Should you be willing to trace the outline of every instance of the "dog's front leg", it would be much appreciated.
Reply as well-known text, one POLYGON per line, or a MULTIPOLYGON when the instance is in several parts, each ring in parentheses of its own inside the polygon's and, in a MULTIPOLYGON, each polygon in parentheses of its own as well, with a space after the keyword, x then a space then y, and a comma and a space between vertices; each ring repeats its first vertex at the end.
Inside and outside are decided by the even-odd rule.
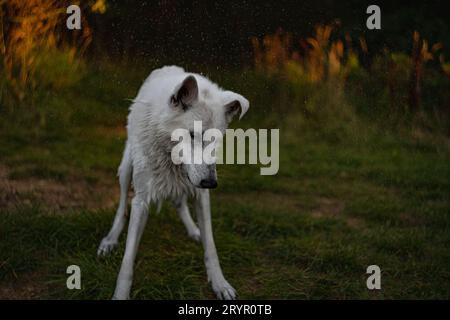
POLYGON ((132 199, 132 206, 125 251, 120 271, 118 277, 115 291, 113 299, 122 300, 129 299, 129 295, 133 278, 133 274, 134 262, 142 233, 143 233, 148 216, 148 202, 146 202, 145 197, 137 195, 132 199))
POLYGON ((214 291, 219 299, 231 300, 236 298, 236 291, 228 282, 224 277, 221 269, 213 237, 211 219, 210 203, 209 194, 209 190, 201 189, 199 191, 199 195, 196 200, 196 209, 202 242, 204 249, 204 257, 209 283, 210 281, 214 291))

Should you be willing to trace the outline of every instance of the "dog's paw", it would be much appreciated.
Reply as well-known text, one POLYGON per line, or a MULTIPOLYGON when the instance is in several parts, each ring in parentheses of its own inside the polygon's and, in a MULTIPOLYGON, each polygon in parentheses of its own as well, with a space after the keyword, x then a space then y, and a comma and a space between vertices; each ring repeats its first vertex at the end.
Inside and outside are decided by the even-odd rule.
POLYGON ((130 298, 130 292, 132 284, 132 278, 133 277, 129 276, 123 278, 122 279, 121 274, 119 274, 116 287, 113 295, 112 300, 129 300, 130 298))
POLYGON ((218 299, 225 300, 235 300, 237 296, 236 290, 223 278, 222 279, 212 280, 211 282, 213 291, 214 291, 218 299))
POLYGON ((114 296, 110 299, 113 300, 129 300, 129 296, 120 296, 112 295, 114 296))
POLYGON ((97 255, 100 256, 107 256, 111 254, 111 253, 117 245, 117 241, 112 241, 105 237, 101 242, 99 247, 97 251, 97 255))
POLYGON ((189 231, 188 232, 188 236, 192 239, 197 242, 201 242, 201 236, 199 228, 196 228, 196 229, 189 231))

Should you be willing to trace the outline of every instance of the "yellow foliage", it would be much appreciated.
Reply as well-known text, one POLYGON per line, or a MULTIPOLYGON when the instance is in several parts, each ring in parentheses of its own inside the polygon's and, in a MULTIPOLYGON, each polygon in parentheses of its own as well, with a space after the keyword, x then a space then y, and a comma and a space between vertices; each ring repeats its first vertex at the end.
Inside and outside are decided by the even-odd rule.
POLYGON ((266 69, 266 71, 271 73, 276 71, 286 63, 290 58, 290 51, 292 40, 291 34, 283 32, 280 28, 276 33, 272 35, 268 35, 263 38, 262 45, 256 37, 252 38, 252 43, 254 51, 255 57, 255 64, 257 68, 262 68, 266 69))
MULTIPOLYGON (((1 34, 0 39, 3 45, 1 55, 7 78, 12 90, 19 99, 24 98, 26 88, 32 88, 37 84, 34 78, 37 56, 41 53, 47 51, 52 51, 63 45, 61 28, 65 28, 65 19, 66 9, 70 1, 54 0, 8 0, 6 3, 0 6, 0 17, 4 17, 3 8, 8 15, 7 19, 0 19, 1 26, 0 27, 1 34)), ((82 31, 72 32, 73 37, 72 40, 73 46, 68 47, 70 56, 75 57, 75 53, 81 54, 87 47, 91 41, 91 30, 84 19, 82 31)))
POLYGON ((91 11, 93 12, 102 14, 106 12, 106 4, 105 0, 96 0, 94 4, 91 7, 91 11))
MULTIPOLYGON (((275 34, 263 36, 262 42, 256 38, 252 39, 256 67, 269 73, 280 72, 285 73, 291 80, 295 75, 304 78, 309 82, 313 83, 322 81, 330 77, 340 77, 344 76, 349 68, 357 67, 359 65, 357 55, 353 53, 349 45, 345 46, 343 41, 339 39, 335 41, 330 40, 333 32, 333 26, 329 25, 318 25, 315 29, 313 37, 309 37, 304 40, 300 39, 300 44, 304 51, 298 52, 292 48, 292 35, 279 29, 275 34)), ((346 36, 347 43, 351 43, 349 36, 346 36)))
POLYGON ((442 64, 443 71, 448 75, 450 76, 450 62, 449 62, 442 64))

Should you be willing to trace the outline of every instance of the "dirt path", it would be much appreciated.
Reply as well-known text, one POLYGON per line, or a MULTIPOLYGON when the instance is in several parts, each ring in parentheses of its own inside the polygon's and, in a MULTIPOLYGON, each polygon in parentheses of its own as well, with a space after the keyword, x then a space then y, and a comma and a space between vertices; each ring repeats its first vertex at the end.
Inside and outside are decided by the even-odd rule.
POLYGON ((85 180, 74 177, 68 177, 64 182, 50 179, 44 179, 32 177, 24 179, 9 179, 9 170, 7 166, 0 164, 0 210, 11 209, 21 205, 29 205, 36 204, 53 212, 62 212, 75 209, 95 209, 112 208, 118 201, 118 197, 119 189, 114 176, 108 177, 103 177, 96 183, 89 183, 85 180))

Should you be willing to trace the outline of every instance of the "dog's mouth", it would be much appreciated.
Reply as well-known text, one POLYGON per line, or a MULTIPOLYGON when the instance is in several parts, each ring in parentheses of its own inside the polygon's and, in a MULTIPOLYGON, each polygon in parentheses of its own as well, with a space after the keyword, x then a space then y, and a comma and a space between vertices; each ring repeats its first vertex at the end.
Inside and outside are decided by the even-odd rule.
POLYGON ((188 174, 186 173, 184 174, 187 179, 192 186, 196 187, 196 186, 191 180, 188 174))
POLYGON ((198 186, 192 182, 187 172, 183 170, 182 173, 183 175, 188 181, 192 186, 198 188, 198 186))
POLYGON ((217 186, 217 180, 213 179, 202 179, 200 182, 200 184, 194 184, 189 177, 188 173, 187 175, 186 173, 185 175, 190 184, 196 188, 205 189, 215 189, 217 186))
POLYGON ((205 189, 213 189, 217 188, 218 183, 216 178, 207 178, 201 179, 200 183, 197 184, 192 181, 186 169, 182 167, 180 171, 181 175, 189 182, 189 184, 196 188, 205 189))
POLYGON ((199 185, 198 188, 207 189, 213 189, 217 188, 217 180, 213 179, 202 179, 200 183, 200 187, 199 185))

